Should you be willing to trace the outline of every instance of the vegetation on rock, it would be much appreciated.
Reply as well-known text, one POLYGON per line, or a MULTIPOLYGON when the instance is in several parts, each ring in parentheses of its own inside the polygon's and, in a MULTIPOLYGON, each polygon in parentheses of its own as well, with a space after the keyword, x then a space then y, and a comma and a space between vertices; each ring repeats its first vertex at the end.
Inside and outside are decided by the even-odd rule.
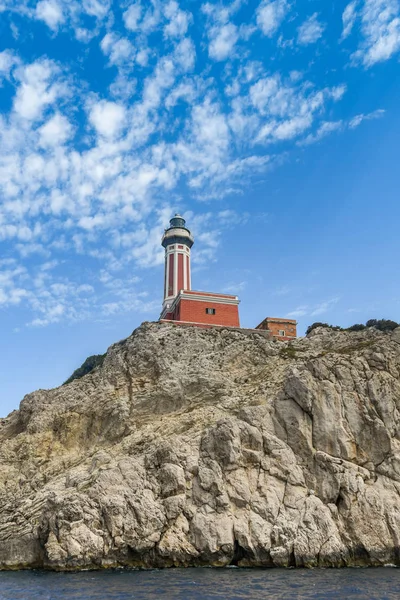
POLYGON ((326 328, 337 331, 362 331, 368 328, 373 327, 383 332, 388 331, 392 331, 400 326, 400 324, 392 320, 382 319, 369 319, 364 326, 364 324, 355 324, 347 328, 343 328, 339 326, 329 325, 331 324, 320 322, 316 322, 309 326, 306 331, 307 336, 310 332, 319 327, 326 328))
POLYGON ((93 355, 87 358, 81 366, 73 372, 73 374, 65 381, 63 385, 68 384, 77 379, 79 379, 91 372, 97 367, 102 365, 107 354, 103 354, 101 355, 93 355))

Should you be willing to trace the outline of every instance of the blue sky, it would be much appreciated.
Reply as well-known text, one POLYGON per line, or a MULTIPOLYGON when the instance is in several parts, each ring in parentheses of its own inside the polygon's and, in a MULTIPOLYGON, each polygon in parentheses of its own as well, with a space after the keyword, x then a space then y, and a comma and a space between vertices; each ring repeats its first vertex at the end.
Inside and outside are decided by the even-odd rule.
POLYGON ((237 0, 230 2, 155 0, 140 1, 85 0, 0 0, 0 415, 8 414, 28 391, 59 385, 90 354, 103 352, 112 343, 130 334, 143 320, 157 320, 162 303, 163 255, 159 237, 173 212, 183 212, 196 239, 193 251, 193 289, 239 294, 242 326, 254 327, 267 315, 298 318, 300 333, 316 319, 344 325, 382 317, 400 320, 399 251, 399 166, 400 113, 399 100, 400 14, 399 0, 355 0, 351 2, 322 0, 237 0))

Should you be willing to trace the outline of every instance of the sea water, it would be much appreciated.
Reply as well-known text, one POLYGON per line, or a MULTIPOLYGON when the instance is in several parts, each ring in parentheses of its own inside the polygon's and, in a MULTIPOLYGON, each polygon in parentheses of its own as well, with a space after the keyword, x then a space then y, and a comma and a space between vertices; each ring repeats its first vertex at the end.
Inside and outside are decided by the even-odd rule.
POLYGON ((66 574, 35 571, 0 572, 0 600, 61 600, 65 599, 80 600, 201 600, 222 599, 226 600, 329 599, 341 600, 354 599, 400 600, 400 569, 390 568, 343 569, 317 569, 313 570, 299 569, 217 569, 205 568, 201 569, 173 569, 142 571, 85 572, 66 574))

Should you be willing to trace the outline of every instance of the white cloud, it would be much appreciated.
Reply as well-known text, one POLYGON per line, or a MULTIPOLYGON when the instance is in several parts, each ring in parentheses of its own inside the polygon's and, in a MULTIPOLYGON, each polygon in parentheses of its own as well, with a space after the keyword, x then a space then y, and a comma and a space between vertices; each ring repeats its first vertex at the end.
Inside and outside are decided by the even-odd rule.
POLYGON ((389 59, 400 50, 400 8, 398 0, 364 0, 364 4, 361 13, 363 39, 358 50, 352 56, 354 63, 361 62, 368 68, 375 64, 389 59))
POLYGON ((190 125, 187 132, 177 142, 174 146, 174 155, 181 171, 187 175, 189 186, 195 189, 199 189, 209 177, 217 179, 227 175, 226 170, 226 162, 230 152, 231 136, 225 115, 221 111, 220 106, 207 97, 203 103, 193 106, 191 114, 190 125))
MULTIPOLYGON (((23 17, 36 19, 44 22, 53 32, 57 32, 61 25, 65 30, 70 29, 74 32, 76 39, 84 43, 88 43, 93 37, 98 35, 101 29, 100 25, 113 17, 110 11, 112 0, 2 0, 0 7, 0 12, 8 11, 12 14, 18 14, 23 17)), ((17 39, 19 35, 19 28, 16 27, 15 23, 11 23, 10 27, 15 38, 17 39)))
POLYGON ((186 82, 182 82, 174 88, 168 95, 165 101, 165 106, 168 108, 174 107, 181 100, 190 103, 195 99, 196 95, 196 91, 192 83, 186 82))
POLYGON ((182 68, 183 71, 189 71, 194 68, 196 58, 196 54, 195 47, 193 41, 189 38, 185 38, 177 44, 174 53, 174 60, 177 65, 182 68))
POLYGON ((8 78, 13 67, 19 62, 13 51, 9 50, 5 50, 0 53, 0 82, 2 76, 8 78))
POLYGON ((129 7, 123 14, 123 19, 126 28, 132 31, 136 31, 148 34, 156 28, 159 24, 162 16, 158 0, 150 0, 152 1, 147 1, 145 5, 148 8, 145 10, 141 2, 135 2, 129 6, 129 7))
POLYGON ((110 94, 116 99, 127 102, 134 94, 136 90, 137 80, 131 76, 129 71, 126 73, 123 69, 116 77, 110 86, 109 85, 110 94))
POLYGON ((297 116, 283 122, 276 126, 273 131, 272 134, 275 140, 289 140, 296 137, 311 126, 312 122, 312 114, 297 116))
POLYGON ((55 0, 41 0, 36 7, 36 18, 45 22, 49 28, 55 31, 58 29, 59 25, 63 23, 65 18, 63 14, 62 8, 59 3, 55 0))
POLYGON ((346 92, 348 87, 344 84, 333 87, 328 92, 328 94, 334 99, 332 100, 337 101, 341 99, 346 92))
POLYGON ((228 294, 238 294, 243 291, 246 287, 247 283, 246 281, 242 281, 240 282, 234 283, 230 283, 225 286, 222 288, 223 292, 227 293, 228 294))
POLYGON ((93 38, 97 35, 98 32, 97 29, 91 29, 83 27, 81 27, 76 24, 73 27, 76 39, 82 43, 87 44, 91 42, 93 38))
POLYGON ((152 76, 147 77, 144 82, 143 91, 143 104, 141 108, 148 111, 157 109, 160 105, 163 95, 167 89, 171 88, 175 80, 176 72, 176 67, 171 57, 165 57, 159 61, 152 76))
POLYGON ((386 111, 382 109, 378 109, 368 114, 359 114, 347 121, 341 120, 328 122, 330 121, 322 122, 314 134, 310 134, 303 140, 297 143, 301 146, 309 145, 317 142, 332 133, 338 131, 343 131, 347 129, 354 129, 360 125, 363 121, 377 119, 383 117, 386 111))
MULTIPOLYGON (((247 212, 243 212, 239 213, 231 209, 226 209, 217 213, 218 222, 225 226, 234 226, 247 223, 251 215, 247 212)), ((214 218, 214 215, 211 215, 211 218, 214 218)))
POLYGON ((309 307, 306 305, 302 306, 298 306, 297 308, 290 312, 286 314, 286 318, 296 318, 304 316, 308 314, 309 307))
POLYGON ((294 71, 290 71, 289 75, 292 82, 293 81, 295 83, 299 82, 303 78, 303 74, 301 71, 293 70, 294 71))
POLYGON ((333 132, 341 130, 343 126, 343 122, 341 121, 331 122, 327 121, 322 123, 314 134, 309 134, 303 141, 299 142, 299 145, 309 145, 317 142, 333 132))
POLYGON ((150 50, 147 48, 143 49, 142 49, 137 53, 136 60, 137 63, 142 66, 147 66, 149 57, 150 50))
POLYGON ((59 113, 57 113, 52 117, 38 130, 40 137, 40 145, 45 147, 52 146, 62 146, 70 137, 72 133, 72 127, 67 118, 59 113))
POLYGON ((238 31, 236 25, 229 23, 219 27, 214 27, 210 29, 209 34, 210 37, 209 52, 210 57, 219 61, 226 60, 231 54, 238 39, 238 31))
POLYGON ((378 109, 368 114, 360 114, 351 119, 349 123, 349 129, 353 129, 359 126, 363 121, 368 120, 377 119, 383 117, 386 111, 382 109, 378 109))
POLYGON ((207 17, 207 33, 209 40, 208 52, 210 57, 214 60, 220 61, 225 60, 233 53, 235 45, 241 36, 246 40, 253 30, 248 31, 246 25, 242 23, 240 28, 230 21, 231 19, 240 6, 240 2, 234 2, 226 6, 207 3, 202 5, 201 10, 207 17))
POLYGON ((324 314, 328 312, 337 304, 340 299, 339 297, 333 297, 333 298, 315 305, 313 306, 306 305, 302 305, 297 307, 292 311, 286 314, 286 318, 295 318, 302 317, 308 315, 312 317, 318 316, 324 314))
POLYGON ((0 265, 0 307, 20 304, 23 299, 28 295, 28 292, 22 285, 27 276, 27 272, 25 268, 13 262, 12 263, 0 265))
POLYGON ((134 59, 135 51, 134 47, 128 39, 120 37, 114 33, 107 33, 101 41, 100 46, 104 54, 109 57, 110 65, 122 65, 126 63, 132 63, 134 59))
POLYGON ((188 29, 189 23, 191 19, 191 15, 187 12, 183 11, 179 8, 179 4, 174 0, 170 0, 164 9, 164 13, 169 22, 164 28, 164 34, 168 37, 181 37, 185 36, 188 29))
POLYGON ((135 2, 130 5, 128 9, 124 12, 123 17, 126 28, 132 31, 136 31, 139 26, 139 22, 142 16, 143 10, 140 2, 135 2))
POLYGON ((325 25, 318 21, 318 13, 315 13, 307 19, 298 29, 298 43, 302 45, 306 45, 314 43, 319 39, 320 39, 325 29, 325 25))
POLYGON ((342 40, 346 39, 351 33, 355 23, 357 16, 357 8, 358 0, 354 0, 348 4, 345 9, 342 15, 343 29, 341 39, 342 40))
POLYGON ((148 293, 138 290, 139 277, 131 276, 120 278, 105 270, 97 272, 92 284, 85 283, 81 284, 72 281, 59 273, 60 264, 56 261, 47 261, 36 265, 30 274, 27 268, 13 259, 8 261, 0 261, 0 308, 23 305, 31 310, 35 316, 27 325, 33 327, 43 327, 60 322, 77 322, 88 318, 104 319, 113 314, 135 310, 139 312, 155 312, 159 307, 159 302, 149 302, 146 298, 148 293))
POLYGON ((322 314, 324 314, 330 311, 339 300, 341 298, 337 297, 334 297, 334 298, 316 305, 310 314, 310 316, 318 316, 322 314))
POLYGON ((262 118, 259 124, 255 141, 261 143, 268 143, 289 140, 297 137, 310 128, 317 116, 323 111, 325 102, 330 99, 337 101, 342 97, 345 91, 345 86, 338 86, 315 91, 309 82, 296 83, 289 79, 286 83, 278 73, 269 77, 260 78, 256 83, 250 86, 249 95, 251 103, 259 112, 262 118))
POLYGON ((210 146, 218 146, 226 149, 229 142, 229 131, 225 117, 220 110, 220 107, 207 99, 202 105, 194 106, 192 114, 193 134, 200 143, 210 146))
POLYGON ((35 120, 40 118, 46 106, 54 103, 65 91, 64 86, 55 80, 59 72, 58 67, 52 62, 48 60, 39 60, 29 65, 18 69, 16 76, 20 83, 14 102, 14 111, 21 117, 28 120, 35 120))
POLYGON ((99 19, 104 19, 108 14, 110 10, 111 6, 112 0, 81 0, 83 9, 88 15, 95 17, 99 19))
POLYGON ((89 117, 90 122, 95 128, 98 134, 108 138, 113 138, 119 135, 124 126, 126 118, 126 111, 123 105, 112 102, 103 100, 93 104, 90 108, 89 117))
POLYGON ((290 8, 289 2, 286 0, 263 0, 257 10, 257 23, 265 36, 272 37, 282 23, 290 8))

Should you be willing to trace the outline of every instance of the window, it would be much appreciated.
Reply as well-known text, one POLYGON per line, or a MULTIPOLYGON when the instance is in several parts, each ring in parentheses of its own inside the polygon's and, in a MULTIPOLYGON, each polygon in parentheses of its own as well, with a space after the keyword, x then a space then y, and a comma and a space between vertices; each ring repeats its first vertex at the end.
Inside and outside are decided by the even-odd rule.
POLYGON ((284 338, 285 334, 285 330, 279 330, 278 334, 279 336, 283 336, 284 338))
POLYGON ((214 308, 206 308, 206 314, 213 315, 217 314, 216 313, 216 309, 214 308))

